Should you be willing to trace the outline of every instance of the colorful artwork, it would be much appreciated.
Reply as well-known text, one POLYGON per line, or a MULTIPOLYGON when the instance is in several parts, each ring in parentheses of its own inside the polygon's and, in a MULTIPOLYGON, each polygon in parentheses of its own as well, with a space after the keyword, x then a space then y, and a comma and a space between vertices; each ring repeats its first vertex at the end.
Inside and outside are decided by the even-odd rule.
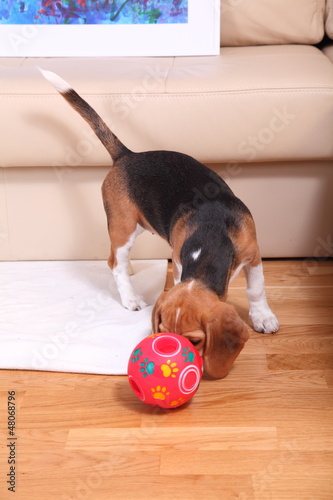
POLYGON ((0 0, 0 24, 15 25, 25 25, 38 24, 47 25, 54 24, 69 25, 77 24, 81 25, 90 24, 171 24, 188 22, 188 0, 36 0, 0 0))

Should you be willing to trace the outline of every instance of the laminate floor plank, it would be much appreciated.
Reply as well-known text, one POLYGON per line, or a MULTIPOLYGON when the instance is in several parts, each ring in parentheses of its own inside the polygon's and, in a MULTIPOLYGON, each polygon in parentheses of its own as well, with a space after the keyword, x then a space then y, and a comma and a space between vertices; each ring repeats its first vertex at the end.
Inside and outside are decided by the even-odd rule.
MULTIPOLYGON (((25 500, 138 500, 150 498, 157 500, 331 500, 333 496, 333 260, 268 260, 264 262, 268 299, 281 324, 280 331, 271 336, 253 332, 249 321, 245 279, 242 273, 231 283, 228 297, 248 326, 250 337, 229 375, 223 380, 203 380, 196 395, 188 404, 174 410, 165 410, 145 405, 133 395, 126 377, 28 371, 0 370, 0 499, 25 500), (16 434, 11 438, 8 433, 8 391, 16 392, 16 434), (11 445, 15 452, 15 494, 9 490, 11 445)), ((166 289, 172 286, 173 279, 170 264, 166 281, 166 289)))

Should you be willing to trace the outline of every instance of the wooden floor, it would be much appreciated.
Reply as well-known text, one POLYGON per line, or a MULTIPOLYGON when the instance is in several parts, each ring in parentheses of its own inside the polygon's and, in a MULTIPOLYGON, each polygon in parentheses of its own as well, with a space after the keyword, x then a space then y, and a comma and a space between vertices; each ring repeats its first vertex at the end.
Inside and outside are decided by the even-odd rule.
MULTIPOLYGON (((174 410, 162 410, 144 405, 133 396, 126 377, 101 376, 0 370, 0 499, 33 500, 105 500, 122 499, 131 500, 150 499, 333 500, 333 261, 266 261, 264 265, 269 302, 280 320, 281 328, 276 335, 263 335, 251 331, 250 339, 227 378, 217 381, 202 381, 197 393, 189 404, 174 410), (8 440, 8 391, 15 391, 17 421, 14 440, 8 440), (7 461, 11 451, 16 455, 15 493, 8 491, 10 466, 7 461)), ((235 305, 243 319, 247 322, 247 307, 244 278, 240 277, 232 283, 228 300, 235 305)))

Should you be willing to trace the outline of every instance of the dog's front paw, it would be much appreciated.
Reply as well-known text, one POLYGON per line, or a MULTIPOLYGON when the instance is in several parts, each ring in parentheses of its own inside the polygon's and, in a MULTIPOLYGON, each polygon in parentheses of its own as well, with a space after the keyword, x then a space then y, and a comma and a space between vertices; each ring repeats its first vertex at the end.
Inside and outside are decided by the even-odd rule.
POLYGON ((127 297, 122 300, 122 305, 127 309, 133 311, 138 311, 147 307, 147 303, 145 302, 141 296, 137 295, 129 297, 127 297))
POLYGON ((255 331, 262 333, 268 334, 277 332, 279 328, 279 323, 276 317, 270 309, 268 311, 260 312, 258 311, 250 313, 250 317, 255 331))

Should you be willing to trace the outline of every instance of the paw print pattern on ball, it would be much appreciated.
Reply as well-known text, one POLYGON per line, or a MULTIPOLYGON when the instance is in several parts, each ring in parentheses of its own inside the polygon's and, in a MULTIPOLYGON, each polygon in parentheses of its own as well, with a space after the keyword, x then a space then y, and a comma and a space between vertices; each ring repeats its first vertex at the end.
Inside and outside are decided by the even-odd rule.
POLYGON ((182 398, 184 397, 179 397, 181 398, 178 398, 178 400, 174 400, 170 402, 170 407, 173 408, 174 408, 183 404, 186 402, 186 399, 182 398))
POLYGON ((203 360, 198 352, 187 338, 173 333, 165 333, 153 334, 143 339, 132 351, 128 364, 128 378, 131 388, 137 397, 144 403, 163 408, 177 408, 183 405, 194 395, 198 388, 202 375, 203 360))
POLYGON ((158 385, 156 388, 152 388, 151 390, 153 394, 154 399, 165 400, 166 398, 170 393, 171 392, 167 392, 167 388, 166 387, 162 387, 158 385))
POLYGON ((130 362, 135 363, 139 360, 143 353, 142 352, 141 348, 138 348, 134 350, 131 356, 130 362))
POLYGON ((156 339, 154 338, 159 337, 163 335, 163 333, 154 333, 150 335, 146 338, 156 339))
POLYGON ((175 362, 171 362, 171 360, 169 358, 166 363, 161 365, 161 370, 163 374, 164 377, 169 377, 176 378, 177 375, 176 375, 179 370, 177 367, 177 363, 175 362))
POLYGON ((143 362, 140 363, 140 367, 139 371, 142 373, 143 377, 146 377, 153 374, 155 369, 155 364, 154 362, 150 362, 148 358, 145 358, 143 362))
POLYGON ((184 361, 187 362, 191 362, 191 364, 194 360, 195 356, 194 354, 189 347, 187 347, 182 349, 182 356, 184 357, 184 361))

